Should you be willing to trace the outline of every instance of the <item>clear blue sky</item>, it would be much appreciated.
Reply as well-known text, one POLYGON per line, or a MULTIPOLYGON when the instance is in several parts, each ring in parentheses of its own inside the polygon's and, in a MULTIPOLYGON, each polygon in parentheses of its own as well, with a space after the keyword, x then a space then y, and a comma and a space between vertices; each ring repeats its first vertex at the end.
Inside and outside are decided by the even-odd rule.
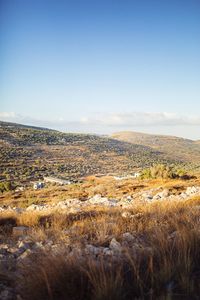
POLYGON ((83 131, 105 133, 122 130, 131 130, 158 133, 171 134, 200 139, 200 0, 194 0, 131 0, 90 0, 71 1, 51 0, 0 0, 0 119, 51 127, 69 131, 83 131))

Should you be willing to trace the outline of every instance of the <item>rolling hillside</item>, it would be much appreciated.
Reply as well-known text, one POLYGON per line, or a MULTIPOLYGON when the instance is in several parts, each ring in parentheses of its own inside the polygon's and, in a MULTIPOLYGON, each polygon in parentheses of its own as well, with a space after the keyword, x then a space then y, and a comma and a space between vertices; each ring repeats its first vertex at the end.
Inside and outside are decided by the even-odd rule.
POLYGON ((166 155, 166 159, 167 158, 184 161, 186 162, 200 164, 200 141, 195 141, 187 139, 171 136, 160 135, 156 135, 134 132, 128 131, 126 132, 122 132, 114 133, 111 137, 117 140, 150 147, 155 150, 159 151, 166 155))
POLYGON ((82 134, 65 133, 53 130, 10 123, 0 122, 0 157, 1 161, 0 172, 0 181, 6 181, 27 182, 41 178, 44 176, 57 176, 70 179, 77 179, 87 175, 98 174, 104 174, 113 173, 118 174, 134 172, 140 168, 148 167, 154 163, 163 162, 173 162, 173 160, 165 158, 162 153, 147 146, 133 144, 111 138, 94 135, 82 134))

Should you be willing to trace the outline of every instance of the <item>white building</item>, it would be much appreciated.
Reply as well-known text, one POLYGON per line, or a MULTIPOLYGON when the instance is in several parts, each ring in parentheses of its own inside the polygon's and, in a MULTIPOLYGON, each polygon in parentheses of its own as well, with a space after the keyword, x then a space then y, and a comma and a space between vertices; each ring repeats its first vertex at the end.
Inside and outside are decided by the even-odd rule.
POLYGON ((37 182, 33 184, 33 187, 35 190, 44 188, 44 182, 37 182))
POLYGON ((119 176, 114 176, 114 179, 117 180, 121 180, 135 178, 139 178, 141 174, 142 173, 137 172, 131 175, 119 176))
POLYGON ((133 174, 134 178, 136 178, 140 177, 141 173, 139 172, 137 172, 133 174))

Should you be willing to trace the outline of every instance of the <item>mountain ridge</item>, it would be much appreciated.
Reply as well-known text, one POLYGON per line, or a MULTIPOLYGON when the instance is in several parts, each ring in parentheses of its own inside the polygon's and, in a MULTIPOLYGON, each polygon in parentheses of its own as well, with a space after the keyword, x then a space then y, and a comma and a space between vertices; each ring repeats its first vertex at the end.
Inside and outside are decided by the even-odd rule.
POLYGON ((175 136, 165 135, 159 135, 142 133, 138 132, 128 131, 124 131, 120 132, 112 133, 111 137, 118 140, 150 147, 155 150, 161 151, 161 152, 174 159, 178 159, 183 160, 190 162, 194 162, 198 163, 200 160, 200 142, 198 141, 175 136))
POLYGON ((174 135, 160 134, 148 133, 144 132, 132 131, 127 130, 125 131, 120 131, 114 132, 110 135, 108 135, 112 137, 114 136, 124 134, 131 134, 137 136, 147 136, 152 137, 154 136, 162 138, 170 138, 174 139, 173 138, 182 140, 186 140, 194 142, 200 142, 200 140, 196 140, 182 137, 174 135))

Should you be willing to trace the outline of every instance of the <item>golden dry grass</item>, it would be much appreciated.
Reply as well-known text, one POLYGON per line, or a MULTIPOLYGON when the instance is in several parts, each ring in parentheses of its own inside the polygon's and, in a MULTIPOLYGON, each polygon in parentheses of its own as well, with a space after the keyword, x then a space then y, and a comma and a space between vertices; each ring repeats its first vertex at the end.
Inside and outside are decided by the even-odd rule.
MULTIPOLYGON (((81 260, 68 256, 68 250, 61 255, 55 255, 51 252, 43 253, 33 256, 30 264, 20 268, 22 279, 19 287, 24 299, 34 300, 39 299, 51 299, 55 300, 74 299, 114 300, 149 299, 198 299, 200 291, 200 197, 194 197, 188 200, 173 200, 142 204, 137 203, 125 211, 129 212, 127 219, 122 216, 123 208, 89 207, 80 212, 72 214, 60 213, 56 211, 51 213, 35 212, 25 212, 20 214, 12 213, 1 213, 0 220, 1 233, 6 236, 11 233, 11 228, 16 225, 23 225, 32 227, 30 237, 36 241, 43 241, 50 239, 62 246, 67 242, 73 248, 76 244, 82 249, 87 244, 98 246, 108 247, 111 240, 114 236, 123 246, 123 259, 106 261, 102 258, 98 261, 91 257, 81 260), (123 245, 123 236, 127 231, 135 237, 134 245, 123 245)), ((85 183, 85 190, 107 183, 107 179, 101 179, 91 178, 85 183)), ((162 182, 165 186, 173 188, 178 186, 182 189, 186 188, 188 183, 173 180, 162 182)), ((126 188, 130 189, 131 183, 119 182, 118 187, 121 194, 126 188)), ((145 188, 161 185, 161 181, 142 182, 145 188)), ((59 187, 53 192, 59 194, 59 187)), ((116 187, 116 183, 112 183, 112 188, 116 187)), ((51 192, 47 190, 47 194, 51 192)))
POLYGON ((196 179, 186 180, 182 180, 176 179, 172 180, 156 179, 150 180, 128 179, 117 181, 111 176, 105 176, 100 178, 93 176, 88 176, 83 183, 72 184, 67 186, 58 186, 50 185, 41 190, 34 190, 30 187, 26 189, 22 192, 9 192, 5 193, 0 196, 0 200, 1 206, 2 204, 20 207, 27 207, 32 204, 55 203, 67 199, 77 198, 83 200, 93 196, 97 194, 100 194, 105 197, 121 199, 122 196, 127 195, 133 195, 137 192, 154 188, 162 187, 163 188, 167 188, 173 191, 174 193, 183 191, 189 186, 196 185, 194 186, 200 185, 200 176, 196 179))

